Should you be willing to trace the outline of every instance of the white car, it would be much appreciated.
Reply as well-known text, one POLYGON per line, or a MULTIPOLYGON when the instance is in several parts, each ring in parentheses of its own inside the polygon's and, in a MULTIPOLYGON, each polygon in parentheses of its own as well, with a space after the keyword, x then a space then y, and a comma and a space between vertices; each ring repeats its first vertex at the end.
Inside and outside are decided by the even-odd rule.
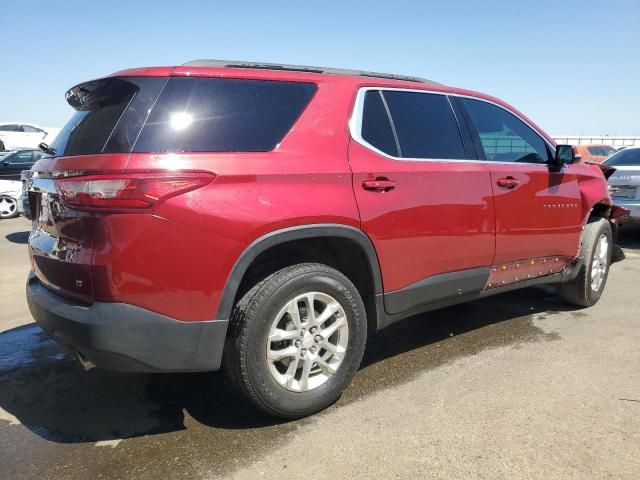
POLYGON ((22 193, 22 182, 18 181, 4 180, 0 180, 0 219, 12 218, 18 216, 18 201, 22 193))
POLYGON ((37 149, 39 144, 43 142, 49 143, 53 140, 50 129, 46 129, 32 124, 13 122, 0 122, 0 151, 9 150, 32 149, 37 149))

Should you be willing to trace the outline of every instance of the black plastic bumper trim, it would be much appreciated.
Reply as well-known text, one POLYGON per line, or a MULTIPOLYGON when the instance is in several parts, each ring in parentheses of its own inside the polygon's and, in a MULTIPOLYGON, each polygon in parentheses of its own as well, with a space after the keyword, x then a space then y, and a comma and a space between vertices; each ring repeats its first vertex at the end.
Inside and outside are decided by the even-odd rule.
POLYGON ((77 303, 60 296, 43 286, 32 273, 26 287, 28 306, 35 320, 47 334, 64 347, 79 354, 94 365, 111 370, 133 372, 191 372, 217 370, 220 366, 228 324, 228 320, 197 321, 180 321, 130 304, 98 302, 88 305, 77 303))

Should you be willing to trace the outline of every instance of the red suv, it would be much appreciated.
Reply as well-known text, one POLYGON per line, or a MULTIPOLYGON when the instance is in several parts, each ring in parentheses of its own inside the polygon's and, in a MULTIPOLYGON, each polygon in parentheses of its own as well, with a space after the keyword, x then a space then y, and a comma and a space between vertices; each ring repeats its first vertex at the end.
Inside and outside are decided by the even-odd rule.
POLYGON ((412 77, 298 66, 196 61, 182 66, 132 69, 78 85, 67 92, 66 99, 76 112, 34 168, 29 191, 34 226, 28 243, 32 267, 26 294, 33 317, 51 337, 77 354, 84 363, 121 371, 184 372, 224 369, 241 392, 266 412, 283 417, 306 416, 333 403, 358 371, 368 334, 417 313, 537 284, 556 283, 561 296, 574 305, 589 306, 598 301, 606 281, 612 253, 612 233, 618 209, 613 206, 600 168, 575 160, 571 147, 558 145, 522 113, 496 98, 412 77))

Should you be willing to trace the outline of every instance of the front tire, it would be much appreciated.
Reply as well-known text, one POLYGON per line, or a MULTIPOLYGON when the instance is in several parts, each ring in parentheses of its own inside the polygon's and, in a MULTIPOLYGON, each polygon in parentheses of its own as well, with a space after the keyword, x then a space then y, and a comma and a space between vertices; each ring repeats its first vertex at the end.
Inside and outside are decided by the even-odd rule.
POLYGON ((558 290, 562 299, 568 303, 578 306, 588 307, 594 305, 600 298, 604 290, 611 263, 613 247, 613 238, 611 226, 605 218, 591 218, 585 227, 582 238, 579 256, 582 261, 582 265, 576 277, 571 281, 560 284, 558 290))
POLYGON ((236 305, 231 320, 224 358, 224 368, 233 385, 257 407, 272 415, 285 418, 297 418, 309 415, 328 407, 338 399, 359 368, 366 342, 366 313, 361 297, 352 282, 340 272, 323 264, 308 263, 291 266, 275 272, 248 291, 236 305))

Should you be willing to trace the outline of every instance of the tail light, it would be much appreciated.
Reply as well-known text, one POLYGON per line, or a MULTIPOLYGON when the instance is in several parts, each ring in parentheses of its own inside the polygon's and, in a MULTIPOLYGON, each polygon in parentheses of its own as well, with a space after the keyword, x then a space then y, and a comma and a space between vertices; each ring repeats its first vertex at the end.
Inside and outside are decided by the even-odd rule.
POLYGON ((77 209, 108 211, 117 210, 134 210, 149 209, 154 205, 168 198, 200 188, 211 182, 215 176, 207 173, 196 173, 157 172, 153 173, 101 174, 63 178, 55 180, 55 187, 63 203, 77 209))

